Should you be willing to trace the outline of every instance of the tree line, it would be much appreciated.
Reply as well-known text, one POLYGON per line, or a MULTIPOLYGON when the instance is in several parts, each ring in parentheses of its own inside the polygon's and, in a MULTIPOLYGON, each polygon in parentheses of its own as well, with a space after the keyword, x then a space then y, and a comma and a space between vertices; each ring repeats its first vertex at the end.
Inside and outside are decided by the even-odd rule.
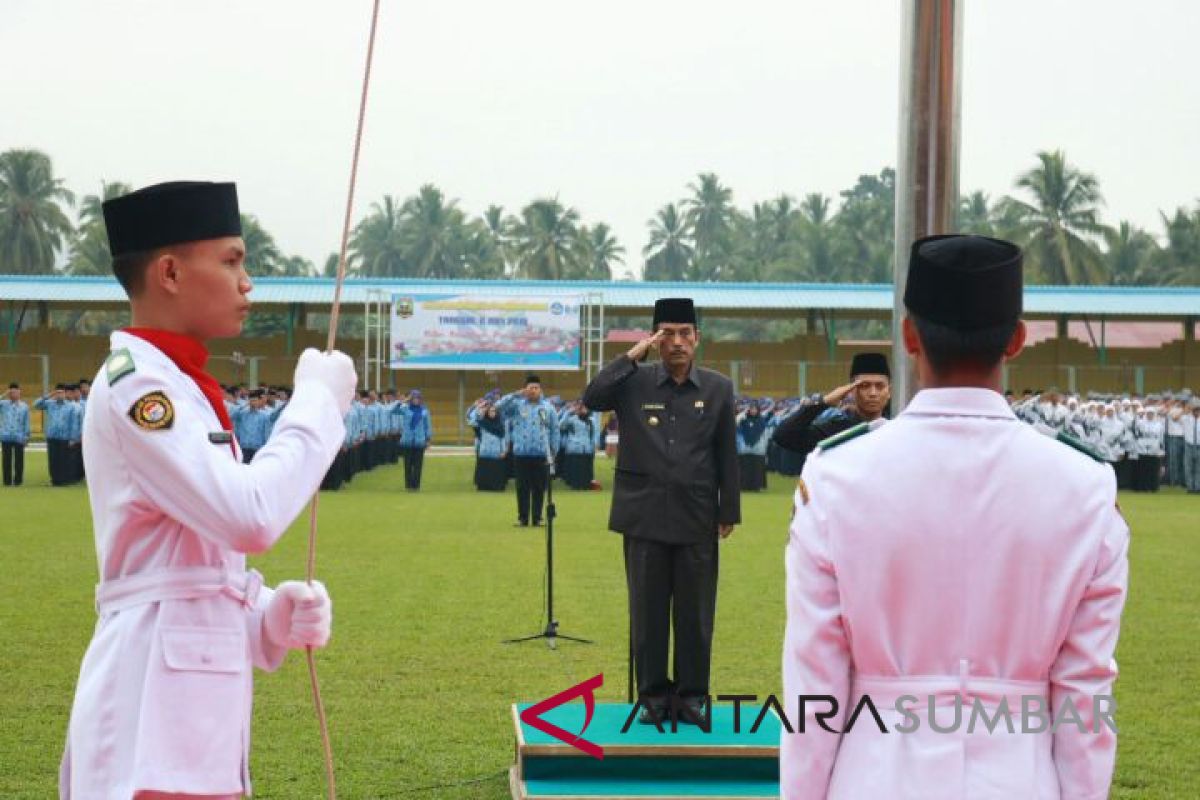
MULTIPOLYGON (((890 282, 893 256, 895 172, 887 167, 876 174, 865 174, 835 198, 820 193, 786 194, 742 208, 735 204, 732 189, 711 173, 702 173, 686 186, 682 196, 662 206, 648 222, 648 241, 641 254, 645 281, 890 282)), ((435 185, 425 185, 405 200, 389 194, 373 203, 352 231, 347 262, 349 276, 377 278, 595 280, 632 279, 625 249, 605 222, 585 222, 578 211, 555 197, 539 197, 512 214, 496 204, 474 217, 435 185)), ((1059 285, 1200 285, 1200 203, 1160 213, 1161 230, 1153 233, 1124 220, 1110 226, 1102 220, 1103 197, 1097 177, 1072 165, 1062 151, 1044 151, 1015 179, 1012 193, 995 199, 977 190, 960 198, 958 230, 1010 239, 1025 247, 1028 282, 1059 285)), ((100 204, 132 189, 126 182, 103 182, 98 193, 77 198, 54 173, 51 158, 41 151, 15 149, 0 153, 0 272, 18 274, 108 275, 110 262, 100 204)), ((248 268, 253 276, 330 276, 336 273, 337 255, 331 253, 320 267, 299 255, 288 255, 253 214, 242 214, 248 268)))

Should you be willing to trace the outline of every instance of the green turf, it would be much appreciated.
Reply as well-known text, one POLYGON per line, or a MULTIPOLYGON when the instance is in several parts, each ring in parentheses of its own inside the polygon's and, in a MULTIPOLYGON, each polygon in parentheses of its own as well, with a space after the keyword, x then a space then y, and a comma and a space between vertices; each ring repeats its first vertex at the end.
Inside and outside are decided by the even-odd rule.
MULTIPOLYGON (((359 476, 347 491, 322 495, 318 572, 335 598, 335 637, 318 662, 335 745, 341 798, 508 798, 506 770, 514 755, 510 703, 538 700, 603 671, 602 701, 624 700, 626 670, 625 594, 619 538, 604 529, 610 494, 559 492, 556 613, 565 632, 597 640, 592 646, 500 645, 501 639, 542 629, 544 532, 510 527, 515 514, 512 496, 472 492, 469 459, 429 458, 422 493, 404 493, 398 466, 359 476)), ((31 454, 26 487, 0 490, 0 637, 0 798, 54 797, 57 767, 78 666, 95 620, 91 597, 96 568, 85 489, 48 487, 43 455, 31 454)), ((1172 491, 1155 496, 1125 496, 1121 503, 1133 529, 1131 593, 1118 655, 1122 674, 1117 686, 1121 732, 1115 798, 1200 797, 1200 702, 1200 591, 1200 499, 1172 491)), ((790 508, 790 484, 773 477, 771 492, 743 500, 745 523, 723 547, 713 678, 717 691, 778 695, 780 644, 784 620, 781 555, 790 508)), ((258 678, 252 763, 257 798, 320 798, 324 777, 303 658, 294 653, 279 673, 258 678)), ((268 557, 254 559, 271 582, 303 575, 306 524, 303 518, 268 557)), ((611 485, 610 464, 599 461, 599 478, 611 485)))

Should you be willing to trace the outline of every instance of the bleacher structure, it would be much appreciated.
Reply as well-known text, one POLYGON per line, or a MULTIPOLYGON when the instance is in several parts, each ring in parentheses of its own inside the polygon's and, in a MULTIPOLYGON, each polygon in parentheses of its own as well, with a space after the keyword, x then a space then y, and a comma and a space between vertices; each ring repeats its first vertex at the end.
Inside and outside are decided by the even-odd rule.
MULTIPOLYGON (((718 341, 702 337, 701 362, 730 376, 742 394, 777 397, 796 396, 842 384, 852 355, 863 350, 891 348, 888 342, 846 341, 837 331, 848 320, 890 320, 893 288, 887 284, 790 284, 498 281, 349 280, 343 290, 338 346, 356 359, 364 388, 422 389, 433 416, 436 443, 467 443, 471 439, 462 419, 465 406, 492 388, 517 389, 523 374, 513 371, 389 370, 388 354, 391 301, 397 295, 435 291, 459 294, 562 296, 579 300, 583 343, 579 371, 543 374, 548 394, 575 398, 602 364, 630 347, 630 342, 612 340, 612 325, 647 328, 654 301, 663 296, 691 296, 705 325, 716 319, 795 320, 800 333, 785 341, 718 341)), ((1019 392, 1024 387, 1140 392, 1187 387, 1200 391, 1200 346, 1196 341, 1196 323, 1200 316, 1200 287, 1028 287, 1025 299, 1026 319, 1053 321, 1058 334, 1029 348, 1006 370, 1007 385, 1019 392), (1157 347, 1120 348, 1108 345, 1105 332, 1111 323, 1150 322, 1177 324, 1177 336, 1157 347), (1068 337, 1068 323, 1086 321, 1090 340, 1068 337)), ((120 325, 127 299, 114 279, 102 277, 0 276, 0 379, 21 381, 28 396, 40 394, 45 385, 92 375, 108 353, 107 335, 67 328, 92 312, 106 312, 109 325, 120 325)), ((256 314, 273 314, 277 334, 213 342, 212 371, 221 381, 254 384, 289 384, 296 357, 304 347, 324 348, 334 286, 332 278, 257 278, 252 296, 256 314)))

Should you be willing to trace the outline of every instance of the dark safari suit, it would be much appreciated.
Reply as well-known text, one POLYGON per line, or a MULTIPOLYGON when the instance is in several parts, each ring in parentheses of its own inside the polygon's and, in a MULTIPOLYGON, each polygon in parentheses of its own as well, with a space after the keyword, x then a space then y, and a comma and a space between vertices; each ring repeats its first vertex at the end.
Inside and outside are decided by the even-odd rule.
POLYGON ((586 388, 582 400, 589 409, 617 412, 620 437, 609 528, 623 535, 638 691, 643 698, 664 698, 672 688, 681 697, 701 697, 708 694, 718 570, 718 525, 740 523, 740 495, 732 383, 720 373, 694 366, 682 384, 675 383, 662 363, 640 367, 623 354, 603 368, 586 388), (667 678, 667 652, 673 620, 674 628, 674 685, 667 678))

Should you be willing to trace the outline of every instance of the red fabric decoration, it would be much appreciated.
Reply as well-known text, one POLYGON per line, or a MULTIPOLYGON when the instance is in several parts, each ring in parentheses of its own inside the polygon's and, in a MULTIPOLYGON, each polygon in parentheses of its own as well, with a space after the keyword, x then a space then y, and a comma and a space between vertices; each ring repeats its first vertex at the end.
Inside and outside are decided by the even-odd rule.
POLYGON ((232 424, 224 402, 224 393, 218 381, 204 370, 209 358, 209 353, 205 345, 199 340, 190 336, 158 329, 128 327, 122 332, 138 337, 152 344, 171 359, 177 367, 192 379, 200 389, 217 415, 223 430, 232 431, 232 424))

